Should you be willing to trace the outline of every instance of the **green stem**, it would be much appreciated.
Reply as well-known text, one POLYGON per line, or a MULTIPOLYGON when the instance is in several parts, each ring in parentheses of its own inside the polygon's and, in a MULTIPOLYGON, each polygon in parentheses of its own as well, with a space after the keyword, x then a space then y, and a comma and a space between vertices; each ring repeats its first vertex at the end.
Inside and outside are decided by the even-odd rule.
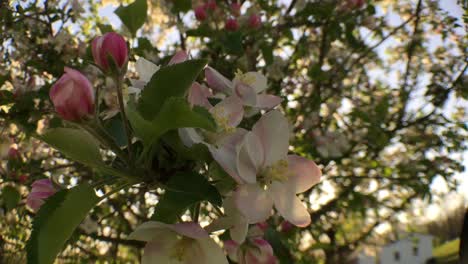
POLYGON ((199 218, 200 211, 201 207, 201 205, 202 204, 198 203, 194 206, 194 211, 192 216, 192 220, 195 222, 198 222, 199 218))
POLYGON ((124 125, 125 132, 127 140, 127 148, 130 160, 132 159, 132 150, 131 152, 132 139, 129 122, 126 114, 125 107, 123 99, 123 95, 122 91, 123 87, 123 80, 122 76, 120 76, 115 78, 119 105, 121 117, 122 117, 122 121, 124 125))

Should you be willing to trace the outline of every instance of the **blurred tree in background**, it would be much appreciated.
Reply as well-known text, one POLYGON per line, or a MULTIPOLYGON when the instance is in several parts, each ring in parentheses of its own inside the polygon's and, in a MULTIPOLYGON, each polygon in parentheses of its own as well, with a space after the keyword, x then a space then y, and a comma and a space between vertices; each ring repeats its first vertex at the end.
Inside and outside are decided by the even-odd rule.
MULTIPOLYGON (((320 184, 305 194, 313 224, 303 229, 290 226, 279 217, 269 219, 267 237, 282 263, 346 263, 353 252, 376 237, 376 229, 397 221, 415 200, 431 201, 433 193, 431 186, 435 179, 442 178, 450 190, 456 190, 459 183, 455 175, 463 171, 461 156, 466 149, 468 82, 466 71, 468 67, 466 25, 441 6, 445 1, 416 0, 394 1, 344 0, 240 1, 240 10, 232 5, 232 1, 216 1, 215 7, 196 10, 205 2, 185 0, 148 0, 147 14, 136 5, 133 14, 116 11, 117 16, 112 14, 119 3, 104 0, 32 1, 1 1, 0 6, 0 98, 1 180, 0 255, 5 263, 21 263, 33 213, 23 203, 34 180, 48 175, 63 187, 106 177, 66 158, 35 138, 46 128, 61 126, 62 120, 56 117, 48 96, 49 89, 62 73, 65 65, 80 69, 97 85, 106 85, 109 81, 99 76, 95 67, 86 65, 91 61, 90 42, 94 36, 113 30, 126 36, 133 51, 130 62, 130 71, 135 73, 133 63, 140 56, 161 65, 178 49, 189 50, 192 57, 208 59, 210 65, 229 78, 237 71, 260 71, 268 77, 269 92, 283 97, 281 108, 292 122, 294 135, 293 151, 312 159, 322 168, 323 178, 320 184), (133 28, 137 20, 146 21, 142 29, 133 28)), ((136 225, 149 219, 158 200, 159 192, 135 188, 112 195, 83 222, 59 257, 64 262, 94 262, 135 261, 140 258, 142 243, 125 239, 136 225)), ((113 117, 104 124, 117 140, 125 140, 121 124, 113 117)), ((110 91, 104 91, 104 106, 111 112, 117 105, 110 91)), ((457 10, 455 1, 447 1, 457 10)))

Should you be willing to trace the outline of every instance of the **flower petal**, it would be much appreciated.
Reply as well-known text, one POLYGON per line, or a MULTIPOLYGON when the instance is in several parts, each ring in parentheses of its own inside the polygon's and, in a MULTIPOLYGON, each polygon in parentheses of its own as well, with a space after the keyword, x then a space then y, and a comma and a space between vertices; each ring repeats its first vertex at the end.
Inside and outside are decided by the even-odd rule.
POLYGON ((282 101, 281 97, 276 96, 268 94, 260 94, 258 95, 257 96, 257 102, 256 107, 259 108, 267 110, 271 109, 275 107, 281 103, 282 101))
POLYGON ((253 88, 253 89, 255 93, 259 93, 263 91, 267 88, 267 78, 262 74, 258 72, 248 72, 243 74, 239 74, 234 78, 234 82, 235 84, 239 83, 243 83, 253 88))
POLYGON ((310 215, 305 206, 299 199, 295 194, 294 190, 288 189, 285 185, 278 182, 273 182, 270 186, 269 192, 272 197, 274 201, 274 206, 283 217, 290 222, 295 225, 300 227, 304 227, 309 225, 311 221, 310 215))
POLYGON ((171 65, 180 63, 186 61, 188 58, 189 57, 185 50, 180 50, 174 55, 168 63, 168 65, 171 65))
POLYGON ((177 241, 177 237, 173 234, 169 235, 165 234, 165 235, 158 236, 158 238, 146 244, 142 258, 142 264, 166 263, 169 264, 181 264, 178 260, 171 255, 171 251, 177 241))
POLYGON ((129 235, 128 239, 135 240, 150 242, 151 241, 156 237, 158 238, 161 237, 166 237, 170 235, 168 234, 176 235, 173 231, 169 229, 169 225, 160 222, 154 221, 150 221, 144 223, 140 225, 129 235))
POLYGON ((295 192, 293 193, 301 193, 306 191, 319 182, 321 175, 321 171, 319 167, 311 160, 295 155, 288 155, 288 168, 291 174, 286 183, 289 187, 287 187, 295 192))
POLYGON ((235 127, 240 124, 242 120, 244 111, 243 107, 242 102, 238 97, 233 95, 226 98, 214 106, 210 111, 212 114, 219 115, 218 118, 228 121, 225 123, 230 127, 235 127))
POLYGON ((174 231, 181 235, 195 239, 199 240, 200 239, 208 238, 209 236, 207 232, 197 223, 191 222, 184 222, 175 224, 171 225, 168 225, 168 229, 169 228, 174 231))
POLYGON ((188 147, 191 147, 196 144, 203 142, 203 140, 202 136, 198 133, 196 129, 192 128, 179 128, 178 131, 179 136, 184 145, 188 147))
POLYGON ((225 77, 217 71, 209 66, 205 68, 205 73, 206 81, 210 88, 211 88, 219 92, 221 92, 225 93, 229 95, 232 94, 233 90, 233 86, 232 82, 225 77))
POLYGON ((262 116, 258 122, 253 126, 252 132, 257 135, 261 143, 264 155, 263 166, 261 167, 266 167, 271 165, 275 162, 282 159, 286 159, 289 146, 289 126, 286 117, 276 110, 273 110, 262 116))
POLYGON ((141 57, 136 61, 135 66, 135 68, 139 75, 139 80, 146 83, 150 81, 151 77, 161 68, 157 65, 146 59, 142 57, 141 57))
MULTIPOLYGON (((218 245, 218 244, 209 237, 204 239, 198 240, 198 247, 193 247, 194 251, 188 256, 194 256, 190 260, 190 262, 184 262, 187 264, 191 263, 196 264, 228 264, 227 259, 222 249, 218 245)), ((161 262, 156 262, 159 263, 161 262)))
POLYGON ((208 101, 208 97, 210 97, 211 93, 208 88, 201 85, 197 82, 194 82, 188 92, 188 101, 192 107, 195 105, 204 107, 207 109, 211 109, 212 107, 211 103, 208 101))
POLYGON ((238 187, 234 194, 235 203, 240 212, 246 217, 249 223, 256 223, 264 221, 269 218, 273 204, 273 202, 271 198, 266 191, 262 189, 256 184, 245 184, 238 187))
POLYGON ((236 95, 243 101, 244 105, 250 106, 254 107, 257 103, 257 94, 255 90, 250 86, 242 83, 238 83, 237 85, 236 83, 234 90, 236 95))

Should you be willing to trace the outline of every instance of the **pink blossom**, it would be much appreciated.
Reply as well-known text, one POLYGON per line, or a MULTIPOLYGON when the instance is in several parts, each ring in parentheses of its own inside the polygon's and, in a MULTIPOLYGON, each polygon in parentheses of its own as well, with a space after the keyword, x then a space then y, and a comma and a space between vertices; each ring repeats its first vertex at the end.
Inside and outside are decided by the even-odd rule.
POLYGON ((197 6, 194 10, 195 16, 198 21, 203 21, 207 18, 207 14, 204 6, 197 6))
POLYGON ((52 87, 49 94, 57 112, 63 119, 70 121, 79 121, 93 114, 94 110, 94 92, 91 83, 85 76, 78 71, 67 67, 65 67, 65 72, 62 76, 52 87))
POLYGON ((39 180, 36 180, 32 185, 32 189, 27 198, 27 202, 26 203, 29 207, 35 211, 38 211, 39 209, 48 197, 52 196, 56 191, 52 183, 49 179, 43 179, 39 180))
POLYGON ((247 24, 249 28, 256 29, 260 27, 261 25, 261 17, 257 14, 253 14, 249 16, 247 24))
POLYGON ((287 233, 291 231, 293 228, 295 226, 288 221, 282 221, 281 225, 280 226, 282 232, 287 233))
POLYGON ((10 149, 8 151, 8 157, 11 161, 12 160, 20 158, 20 154, 18 150, 14 147, 10 147, 10 149))
POLYGON ((221 248, 212 240, 207 232, 196 223, 190 222, 186 222, 175 224, 167 224, 155 221, 152 221, 141 224, 133 233, 130 234, 129 239, 138 240, 147 242, 144 251, 142 259, 142 264, 162 263, 187 264, 227 264, 228 262, 221 248))
POLYGON ((225 23, 225 29, 228 31, 237 31, 239 27, 239 25, 237 19, 233 18, 228 18, 225 23))
POLYGON ((264 221, 269 218, 273 205, 286 220, 297 226, 303 227, 310 224, 310 216, 306 208, 296 195, 309 189, 320 181, 321 173, 317 165, 312 161, 296 155, 288 155, 289 139, 289 126, 287 120, 279 111, 273 110, 263 116, 254 126, 251 132, 246 133, 239 145, 234 148, 223 146, 216 149, 210 149, 215 160, 240 184, 233 195, 237 207, 242 214, 248 219, 249 223, 256 223, 264 221))
POLYGON ((263 93, 267 88, 267 80, 265 76, 258 72, 237 73, 234 79, 231 81, 214 69, 208 66, 205 70, 206 83, 215 91, 229 95, 234 94, 240 98, 244 105, 258 109, 263 109, 267 110, 273 108, 279 104, 282 100, 280 97, 263 93))
POLYGON ((128 49, 124 38, 120 35, 114 32, 110 32, 100 36, 96 37, 92 42, 92 53, 94 60, 95 64, 105 71, 108 71, 113 64, 118 67, 121 72, 126 65, 128 60, 128 49), (109 58, 112 58, 113 62, 109 62, 109 58))

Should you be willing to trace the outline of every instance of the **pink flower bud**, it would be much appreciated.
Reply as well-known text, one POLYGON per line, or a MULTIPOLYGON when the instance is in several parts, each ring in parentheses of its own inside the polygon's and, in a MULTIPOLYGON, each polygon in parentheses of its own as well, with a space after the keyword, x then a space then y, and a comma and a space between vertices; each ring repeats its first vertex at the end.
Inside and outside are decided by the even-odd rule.
POLYGON ((94 92, 91 83, 85 76, 78 71, 67 67, 65 67, 65 72, 62 76, 52 87, 49 94, 57 112, 63 119, 70 121, 79 121, 93 114, 94 110, 94 92))
POLYGON ((238 2, 235 2, 231 3, 230 7, 232 15, 236 17, 240 16, 241 8, 241 4, 238 3, 238 2))
POLYGON ((20 155, 19 151, 15 148, 14 147, 10 147, 10 149, 8 151, 8 158, 12 160, 14 159, 18 159, 20 156, 20 155))
POLYGON ((261 25, 261 17, 257 14, 252 14, 248 19, 248 27, 254 29, 256 29, 260 27, 261 25))
POLYGON ((239 25, 236 19, 234 18, 228 18, 226 21, 225 25, 225 29, 229 31, 237 31, 239 27, 239 25))
POLYGON ((19 183, 24 184, 28 179, 28 175, 24 174, 23 174, 19 176, 18 179, 19 183))
POLYGON ((205 8, 209 10, 213 11, 217 8, 217 4, 215 0, 210 0, 205 4, 205 8))
POLYGON ((274 264, 279 263, 277 259, 274 255, 273 250, 270 244, 265 240, 261 238, 253 238, 249 241, 251 246, 245 251, 245 262, 243 263, 250 264, 274 264))
POLYGON ((171 65, 181 63, 187 60, 188 59, 188 55, 186 51, 184 50, 180 50, 172 57, 168 64, 169 65, 171 65))
POLYGON ((26 203, 29 207, 35 211, 36 211, 41 207, 45 200, 46 199, 53 195, 56 191, 52 183, 49 179, 42 179, 40 180, 36 180, 32 185, 32 189, 27 198, 27 202, 26 203))
POLYGON ((294 225, 288 221, 287 222, 286 220, 281 223, 281 231, 285 233, 287 233, 291 231, 294 227, 294 225))
POLYGON ((125 67, 128 60, 128 51, 126 43, 124 38, 120 35, 114 32, 110 32, 100 36, 96 37, 92 42, 92 53, 95 63, 105 71, 108 71, 110 67, 114 64, 121 70, 125 67), (109 61, 110 57, 113 61, 109 61))
POLYGON ((199 6, 194 9, 195 16, 198 21, 203 21, 207 18, 207 14, 204 6, 199 6))

